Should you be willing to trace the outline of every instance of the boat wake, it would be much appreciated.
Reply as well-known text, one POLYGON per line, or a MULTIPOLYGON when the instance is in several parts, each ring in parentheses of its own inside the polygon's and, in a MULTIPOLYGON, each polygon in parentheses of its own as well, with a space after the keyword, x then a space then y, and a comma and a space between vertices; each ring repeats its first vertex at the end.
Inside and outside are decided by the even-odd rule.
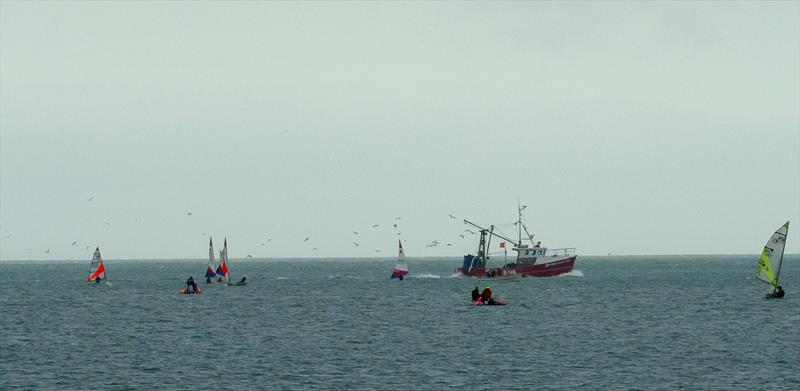
POLYGON ((437 279, 442 278, 438 275, 427 273, 428 274, 412 275, 408 276, 412 278, 429 279, 437 279))
POLYGON ((464 276, 462 273, 458 272, 455 273, 448 277, 449 278, 460 278, 464 276))
POLYGON ((572 270, 570 272, 558 275, 560 277, 584 277, 584 275, 582 271, 580 270, 572 270))
POLYGON ((359 279, 362 277, 347 275, 328 275, 327 278, 330 279, 359 279))

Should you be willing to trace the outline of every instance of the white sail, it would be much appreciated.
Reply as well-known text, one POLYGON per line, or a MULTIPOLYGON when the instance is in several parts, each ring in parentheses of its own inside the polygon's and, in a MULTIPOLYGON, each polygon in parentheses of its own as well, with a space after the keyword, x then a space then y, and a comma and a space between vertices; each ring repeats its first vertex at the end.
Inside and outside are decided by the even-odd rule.
POLYGON ((98 283, 102 281, 107 281, 107 276, 105 270, 104 264, 98 246, 95 251, 91 262, 90 267, 89 276, 87 280, 88 284, 93 282, 98 283))
POLYGON ((779 278, 781 269, 789 223, 788 221, 775 232, 765 245, 760 256, 756 273, 756 278, 775 287, 779 286, 779 278))

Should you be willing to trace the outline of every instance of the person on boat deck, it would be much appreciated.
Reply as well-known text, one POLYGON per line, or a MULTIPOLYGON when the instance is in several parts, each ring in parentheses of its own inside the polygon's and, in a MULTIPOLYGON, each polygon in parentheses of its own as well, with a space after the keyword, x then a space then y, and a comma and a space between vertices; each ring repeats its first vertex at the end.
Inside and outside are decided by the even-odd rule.
POLYGON ((484 289, 481 294, 482 301, 486 304, 491 304, 495 301, 492 297, 492 293, 491 288, 490 286, 485 286, 484 289))
POLYGON ((481 297, 480 293, 478 285, 477 287, 476 285, 474 289, 471 293, 471 298, 473 302, 479 300, 477 299, 481 297))
POLYGON ((193 279, 193 276, 190 276, 187 280, 186 282, 187 286, 187 291, 192 292, 196 292, 197 290, 197 286, 193 279))

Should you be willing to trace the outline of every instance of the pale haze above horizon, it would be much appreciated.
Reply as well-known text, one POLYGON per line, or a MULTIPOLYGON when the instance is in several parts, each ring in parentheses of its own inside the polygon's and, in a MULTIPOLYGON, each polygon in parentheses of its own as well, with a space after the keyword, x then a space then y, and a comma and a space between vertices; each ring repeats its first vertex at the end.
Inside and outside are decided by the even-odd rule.
POLYGON ((1 2, 0 12, 0 260, 90 259, 96 245, 107 259, 207 258, 209 235, 218 250, 227 236, 230 258, 333 257, 394 257, 401 238, 407 256, 459 256, 475 250, 478 238, 462 220, 498 225, 503 234, 516 237, 517 199, 525 206, 524 220, 531 233, 548 247, 576 247, 579 255, 757 254, 776 229, 791 220, 786 253, 800 251, 800 2, 1 2))

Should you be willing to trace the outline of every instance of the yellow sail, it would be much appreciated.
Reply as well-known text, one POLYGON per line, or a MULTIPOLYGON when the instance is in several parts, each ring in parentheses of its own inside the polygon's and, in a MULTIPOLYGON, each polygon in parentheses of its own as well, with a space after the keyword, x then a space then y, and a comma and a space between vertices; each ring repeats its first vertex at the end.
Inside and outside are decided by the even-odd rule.
POLYGON ((756 272, 756 278, 764 282, 774 286, 779 286, 778 282, 784 251, 789 223, 788 221, 776 231, 765 245, 760 256, 756 272))

